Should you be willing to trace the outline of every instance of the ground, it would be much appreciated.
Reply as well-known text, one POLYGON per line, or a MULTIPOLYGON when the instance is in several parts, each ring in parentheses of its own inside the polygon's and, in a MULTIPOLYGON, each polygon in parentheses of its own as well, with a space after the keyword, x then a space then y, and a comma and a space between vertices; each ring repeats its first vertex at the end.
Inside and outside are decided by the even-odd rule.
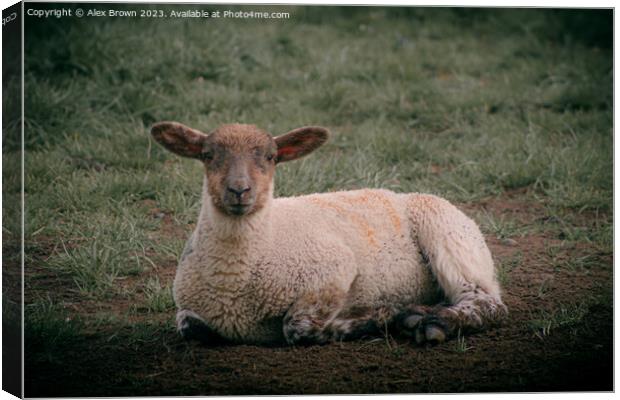
MULTIPOLYGON (((28 397, 166 395, 469 392, 613 390, 612 89, 611 12, 604 10, 551 10, 270 7, 291 13, 291 20, 175 20, 87 19, 66 21, 26 19, 25 201, 25 392, 28 397), (175 120, 206 130, 226 122, 249 122, 278 134, 303 125, 326 125, 333 133, 331 141, 307 159, 282 166, 276 177, 277 196, 366 187, 381 187, 401 192, 427 192, 446 197, 479 223, 493 254, 510 317, 499 326, 434 346, 417 346, 393 331, 376 338, 306 347, 187 343, 175 331, 171 285, 182 248, 196 221, 200 203, 201 165, 169 154, 149 139, 149 126, 157 120, 175 120)), ((3 275, 4 323, 10 322, 11 301, 19 297, 20 179, 14 168, 20 158, 19 143, 12 134, 20 124, 10 120, 3 126, 3 275)), ((5 99, 5 110, 16 106, 5 99)))

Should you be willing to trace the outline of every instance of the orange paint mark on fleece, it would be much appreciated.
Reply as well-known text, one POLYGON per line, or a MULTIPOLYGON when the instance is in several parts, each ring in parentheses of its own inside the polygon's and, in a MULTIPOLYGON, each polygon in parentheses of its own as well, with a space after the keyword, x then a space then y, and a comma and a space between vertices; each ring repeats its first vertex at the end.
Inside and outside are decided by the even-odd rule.
POLYGON ((369 243, 370 244, 375 247, 379 247, 378 246, 375 233, 371 226, 362 218, 358 215, 345 209, 337 204, 332 202, 317 198, 312 198, 311 201, 316 204, 320 207, 326 209, 333 209, 338 213, 344 216, 353 222, 358 225, 365 235, 369 243))
POLYGON ((361 195, 354 197, 347 195, 341 197, 341 199, 353 205, 358 204, 366 204, 376 206, 376 203, 380 203, 387 214, 394 228, 399 233, 401 229, 401 220, 389 199, 380 193, 368 190, 364 190, 361 195))

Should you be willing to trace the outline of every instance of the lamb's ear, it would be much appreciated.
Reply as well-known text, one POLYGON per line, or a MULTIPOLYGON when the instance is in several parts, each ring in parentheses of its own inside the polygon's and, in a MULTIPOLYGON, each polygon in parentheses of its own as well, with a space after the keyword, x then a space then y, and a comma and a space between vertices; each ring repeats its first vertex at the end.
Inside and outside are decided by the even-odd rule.
POLYGON ((175 122, 159 122, 152 126, 151 133, 155 140, 173 153, 186 157, 201 159, 203 155, 203 145, 208 135, 179 123, 175 122))
POLYGON ((276 163, 294 160, 310 153, 325 143, 329 136, 329 132, 326 128, 315 126, 309 126, 296 129, 278 137, 274 138, 277 145, 277 154, 276 163))

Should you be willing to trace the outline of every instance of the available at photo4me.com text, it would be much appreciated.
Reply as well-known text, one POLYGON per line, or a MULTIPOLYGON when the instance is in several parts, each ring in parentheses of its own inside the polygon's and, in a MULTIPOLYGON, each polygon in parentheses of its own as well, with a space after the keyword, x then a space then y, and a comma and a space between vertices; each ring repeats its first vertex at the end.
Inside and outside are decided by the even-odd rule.
POLYGON ((111 8, 70 8, 64 7, 49 9, 40 9, 34 7, 26 9, 26 15, 30 17, 43 18, 96 18, 101 17, 124 18, 179 18, 246 19, 290 19, 290 13, 286 12, 262 11, 248 11, 216 10, 212 11, 195 9, 177 10, 149 9, 125 10, 118 10, 111 8))

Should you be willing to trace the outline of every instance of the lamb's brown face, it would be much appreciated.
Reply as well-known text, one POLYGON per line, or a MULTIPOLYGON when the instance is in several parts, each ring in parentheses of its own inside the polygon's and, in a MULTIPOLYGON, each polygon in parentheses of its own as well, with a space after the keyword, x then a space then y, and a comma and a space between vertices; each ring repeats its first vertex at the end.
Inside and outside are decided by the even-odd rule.
POLYGON ((218 211, 232 217, 238 217, 252 214, 263 208, 270 197, 276 163, 293 160, 308 154, 323 144, 328 139, 328 131, 324 128, 311 126, 296 129, 284 135, 273 138, 267 133, 252 125, 232 124, 222 126, 209 135, 175 122, 159 122, 152 127, 151 132, 155 140, 171 151, 182 156, 198 159, 203 162, 208 184, 208 192, 212 202, 218 211))
POLYGON ((203 158, 208 184, 208 191, 213 204, 219 211, 232 216, 249 215, 261 209, 269 197, 275 170, 277 147, 273 138, 266 133, 252 126, 244 125, 226 125, 211 133, 205 143, 203 154, 203 158))

